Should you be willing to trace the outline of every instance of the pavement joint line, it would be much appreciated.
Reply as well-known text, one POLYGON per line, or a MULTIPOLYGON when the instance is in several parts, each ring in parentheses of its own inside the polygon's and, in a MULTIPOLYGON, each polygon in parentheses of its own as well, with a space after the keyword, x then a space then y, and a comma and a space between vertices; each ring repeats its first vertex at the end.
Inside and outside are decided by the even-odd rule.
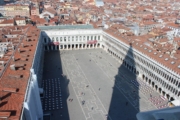
MULTIPOLYGON (((140 91, 141 93, 144 97, 146 101, 150 102, 151 104, 152 105, 156 108, 158 107, 156 106, 149 101, 147 97, 145 96, 143 92, 142 93, 139 89, 139 93, 140 91)), ((129 85, 131 84, 126 81, 125 82, 129 85)), ((128 78, 123 76, 123 78, 127 79, 128 78)), ((141 80, 142 82, 142 80, 137 77, 137 79, 141 80)), ((136 90, 134 87, 131 89, 136 90)))
MULTIPOLYGON (((143 92, 139 90, 139 93, 140 91, 143 96, 144 96, 145 100, 149 102, 148 98, 142 93, 143 92)), ((156 109, 157 107, 155 105, 150 102, 151 106, 152 104, 156 109)), ((123 67, 127 69, 128 68, 124 67, 124 66, 121 61, 121 65, 123 65, 123 67)), ((132 85, 130 84, 126 81, 125 81, 128 85, 132 85)), ((124 77, 124 78, 128 80, 127 77, 122 76, 124 77)), ((137 79, 140 79, 138 80, 142 81, 141 79, 137 77, 137 79)), ((134 90, 135 89, 136 90, 134 87, 130 87, 134 90)), ((122 74, 121 72, 120 74, 122 74)), ((114 67, 114 66, 113 65, 113 67, 114 67)), ((129 71, 129 70, 128 69, 128 71, 129 71)), ((143 82, 144 82, 145 81, 143 81, 143 82)), ((154 90, 153 89, 153 91, 154 91, 154 90)))
MULTIPOLYGON (((118 87, 116 87, 116 84, 115 86, 124 96, 131 104, 138 112, 138 109, 134 107, 134 106, 130 100, 125 96, 123 92, 122 93, 118 87)), ((104 72, 106 76, 110 79, 109 75, 108 75, 103 71, 101 67, 99 68, 104 72)), ((110 80, 111 82, 113 81, 111 80, 110 80)), ((122 65, 122 64, 121 63, 121 65, 122 65)))
MULTIPOLYGON (((150 102, 150 104, 154 106, 156 108, 158 107, 156 106, 149 101, 147 97, 147 95, 146 97, 140 89, 139 90, 139 91, 144 97, 146 101, 150 102)), ((143 81, 138 77, 136 76, 137 79, 143 82, 145 81, 143 81)), ((132 85, 126 81, 125 81, 128 85, 132 85)), ((127 77, 123 76, 124 78, 128 80, 127 77)), ((136 90, 134 87, 130 87, 134 90, 135 89, 136 90)), ((123 67, 127 69, 123 64, 120 64, 124 66, 123 67)), ((152 90, 155 92, 157 91, 152 90)), ((128 69, 128 71, 129 71, 129 70, 128 69)), ((152 88, 151 87, 151 89, 152 89, 152 88)))
MULTIPOLYGON (((77 61, 75 61, 80 69, 81 71, 84 75, 88 82, 89 83, 90 83, 85 74, 82 70, 82 69, 77 61)), ((96 95, 98 100, 99 100, 104 109, 105 109, 105 110, 107 114, 107 111, 102 103, 97 95, 96 95)), ((93 88, 92 89, 95 94, 96 94, 93 88)), ((112 120, 110 116, 108 117, 112 120)), ((73 57, 75 58, 74 54, 73 57)))
MULTIPOLYGON (((79 99, 77 99, 80 105, 83 112, 84 116, 86 119, 86 120, 90 117, 86 117, 86 115, 80 103, 79 99)), ((73 85, 70 83, 72 87, 74 92, 75 92, 76 97, 78 98, 78 96, 77 96, 75 91, 73 85)), ((69 76, 68 72, 66 68, 67 67, 64 67, 65 71, 66 71, 68 76, 69 76)), ((63 61, 65 62, 64 59, 63 61)))

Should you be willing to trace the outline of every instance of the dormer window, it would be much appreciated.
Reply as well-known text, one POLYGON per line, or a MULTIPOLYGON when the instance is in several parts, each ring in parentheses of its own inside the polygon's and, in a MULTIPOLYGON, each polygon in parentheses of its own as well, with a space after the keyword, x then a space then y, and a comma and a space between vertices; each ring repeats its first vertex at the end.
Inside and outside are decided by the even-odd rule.
POLYGON ((149 50, 149 52, 152 52, 152 50, 149 50))
POLYGON ((174 60, 173 62, 172 60, 171 64, 175 64, 174 60))
POLYGON ((158 54, 156 53, 155 51, 154 55, 158 54))

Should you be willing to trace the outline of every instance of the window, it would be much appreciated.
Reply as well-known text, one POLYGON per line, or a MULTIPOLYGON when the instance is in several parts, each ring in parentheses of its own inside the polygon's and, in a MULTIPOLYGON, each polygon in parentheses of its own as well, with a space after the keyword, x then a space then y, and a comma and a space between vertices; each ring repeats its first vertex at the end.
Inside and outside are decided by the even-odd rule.
POLYGON ((74 36, 72 36, 72 41, 74 41, 74 36))
POLYGON ((56 37, 56 41, 58 41, 58 37, 56 37))
POLYGON ((62 41, 62 37, 60 37, 60 41, 62 41))
POLYGON ((89 40, 89 36, 87 36, 87 40, 89 40))
POLYGON ((46 38, 44 38, 44 42, 46 43, 46 38))
POLYGON ((100 40, 100 36, 98 36, 98 40, 100 40))

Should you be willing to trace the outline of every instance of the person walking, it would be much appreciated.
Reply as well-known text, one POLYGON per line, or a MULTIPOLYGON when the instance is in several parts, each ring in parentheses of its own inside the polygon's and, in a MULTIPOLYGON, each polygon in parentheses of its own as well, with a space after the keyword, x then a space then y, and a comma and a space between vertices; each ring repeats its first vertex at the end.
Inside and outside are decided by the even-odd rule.
POLYGON ((99 92, 100 90, 102 88, 99 88, 99 92))

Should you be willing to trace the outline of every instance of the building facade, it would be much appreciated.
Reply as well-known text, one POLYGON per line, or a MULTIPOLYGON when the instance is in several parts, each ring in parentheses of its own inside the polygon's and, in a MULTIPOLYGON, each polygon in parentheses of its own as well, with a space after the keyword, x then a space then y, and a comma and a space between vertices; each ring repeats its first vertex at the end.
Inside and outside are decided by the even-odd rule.
POLYGON ((23 106, 23 108, 21 116, 21 120, 43 120, 43 112, 41 103, 40 98, 40 94, 44 91, 41 88, 40 83, 42 79, 42 75, 43 71, 42 72, 43 67, 44 53, 44 46, 42 40, 41 42, 42 36, 40 35, 38 43, 36 47, 36 51, 34 55, 34 58, 31 69, 30 70, 30 74, 27 87, 24 101, 23 106))
MULTIPOLYGON (((43 41, 45 48, 43 49, 47 51, 50 50, 59 50, 63 49, 66 50, 85 49, 89 49, 102 48, 113 56, 118 60, 131 71, 139 77, 143 79, 144 81, 145 82, 155 90, 165 97, 171 101, 176 100, 180 98, 180 75, 176 72, 169 68, 163 65, 152 58, 148 56, 142 52, 132 47, 133 51, 134 52, 129 55, 127 55, 130 45, 125 43, 106 32, 99 29, 91 29, 87 30, 48 30, 42 31, 42 35, 43 41), (135 64, 131 64, 132 58, 135 62, 135 64), (128 56, 128 59, 124 60, 125 56, 128 56)), ((139 47, 143 47, 142 45, 140 46, 139 44, 139 47)), ((144 48, 145 51, 148 48, 144 48)), ((149 52, 153 52, 150 49, 149 52)), ((180 66, 176 66, 179 68, 180 70, 180 66)))
POLYGON ((30 10, 28 5, 5 5, 4 8, 6 12, 6 16, 25 16, 29 17, 30 15, 30 10))

